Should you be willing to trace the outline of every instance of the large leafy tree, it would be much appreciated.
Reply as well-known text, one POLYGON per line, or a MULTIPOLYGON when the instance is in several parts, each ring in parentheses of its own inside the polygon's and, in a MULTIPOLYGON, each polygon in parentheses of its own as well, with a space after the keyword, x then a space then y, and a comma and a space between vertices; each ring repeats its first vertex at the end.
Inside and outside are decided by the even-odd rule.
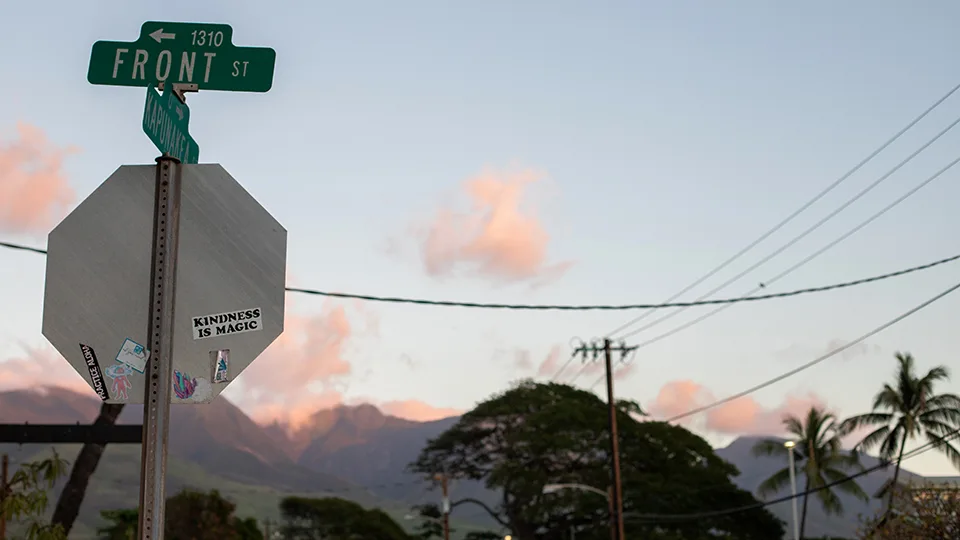
MULTIPOLYGON (((517 538, 559 539, 568 538, 572 529, 580 540, 609 538, 607 499, 595 493, 573 490, 544 494, 544 485, 556 483, 579 483, 604 489, 609 485, 607 407, 596 395, 567 385, 522 381, 507 391, 482 402, 424 448, 410 469, 429 478, 442 471, 450 477, 480 481, 500 495, 494 504, 471 500, 517 538)), ((784 526, 763 508, 734 515, 704 517, 697 519, 651 519, 650 514, 691 514, 757 503, 751 493, 738 489, 729 479, 739 473, 735 467, 719 458, 705 441, 685 429, 660 422, 639 422, 639 406, 631 401, 617 404, 624 504, 628 536, 653 539, 682 537, 688 539, 714 538, 726 535, 744 540, 780 538, 784 526)))
MULTIPOLYGON (((202 492, 188 489, 184 490, 166 500, 164 535, 168 540, 263 540, 263 536, 255 519, 251 518, 242 519, 234 516, 235 504, 223 498, 218 491, 202 492)), ((105 510, 101 514, 108 525, 98 531, 101 540, 129 540, 135 538, 138 524, 138 509, 105 510)))
MULTIPOLYGON (((97 443, 84 443, 75 461, 69 478, 57 502, 52 519, 52 524, 59 526, 69 535, 79 513, 89 482, 97 467, 104 452, 106 445, 97 443)), ((124 408, 124 404, 109 404, 103 403, 94 424, 98 426, 108 426, 115 425, 118 417, 124 408)))
POLYGON ((368 539, 385 540, 409 540, 413 539, 392 518, 380 509, 366 509, 355 502, 333 497, 316 499, 299 497, 288 497, 281 500, 280 508, 284 523, 281 532, 285 539, 294 540, 364 540, 368 539))
MULTIPOLYGON (((960 452, 946 438, 960 427, 960 397, 951 393, 935 394, 935 384, 949 380, 949 370, 943 365, 934 367, 921 377, 916 374, 915 359, 911 354, 897 352, 895 356, 897 363, 894 382, 885 384, 874 398, 872 412, 855 416, 845 420, 841 428, 847 433, 864 428, 874 429, 857 444, 857 450, 870 451, 879 447, 879 457, 889 460, 896 459, 892 485, 896 486, 899 477, 900 465, 906 443, 910 440, 921 437, 937 448, 952 461, 955 467, 960 468, 960 452)), ((889 491, 888 509, 892 507, 896 489, 889 491)))
MULTIPOLYGON (((790 476, 788 452, 793 451, 798 475, 804 477, 804 492, 822 487, 845 478, 852 473, 863 470, 856 454, 842 450, 840 424, 834 415, 818 407, 812 407, 803 419, 788 414, 782 422, 795 443, 795 447, 788 450, 780 440, 765 440, 756 444, 753 450, 756 455, 782 456, 786 466, 761 483, 758 490, 759 495, 766 496, 779 492, 789 483, 790 476)), ((828 489, 821 489, 814 493, 826 513, 840 515, 845 511, 834 489, 851 494, 865 501, 870 499, 855 480, 848 480, 828 489)), ((809 494, 804 494, 800 524, 800 538, 804 536, 809 494)))
POLYGON ((19 466, 0 493, 0 514, 10 525, 22 530, 24 540, 65 540, 67 535, 59 525, 47 525, 43 523, 48 506, 48 491, 53 488, 56 482, 65 472, 67 464, 54 450, 52 457, 34 462, 25 463, 19 466))

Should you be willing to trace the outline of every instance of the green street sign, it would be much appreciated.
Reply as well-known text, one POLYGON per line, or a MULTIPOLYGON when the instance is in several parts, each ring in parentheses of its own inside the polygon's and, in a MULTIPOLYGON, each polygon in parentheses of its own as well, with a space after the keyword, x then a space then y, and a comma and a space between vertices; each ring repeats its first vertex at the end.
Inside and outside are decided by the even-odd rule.
POLYGON ((272 48, 234 46, 232 42, 233 29, 225 24, 183 23, 148 21, 142 25, 139 38, 134 42, 100 41, 93 44, 87 78, 91 84, 102 85, 146 87, 161 82, 196 85, 199 90, 267 92, 272 86, 276 55, 272 48))
POLYGON ((185 164, 197 164, 199 156, 199 146, 188 133, 189 115, 189 108, 174 95, 170 84, 164 84, 164 90, 161 95, 152 87, 147 87, 145 106, 143 118, 143 130, 160 151, 175 157, 185 164))

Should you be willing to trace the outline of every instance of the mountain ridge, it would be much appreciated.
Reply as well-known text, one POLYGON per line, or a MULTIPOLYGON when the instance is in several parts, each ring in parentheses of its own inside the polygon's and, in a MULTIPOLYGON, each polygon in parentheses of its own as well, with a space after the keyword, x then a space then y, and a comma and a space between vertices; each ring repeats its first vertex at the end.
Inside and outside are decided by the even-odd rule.
MULTIPOLYGON (((409 505, 440 501, 428 480, 408 472, 406 466, 415 459, 428 440, 437 436, 460 420, 458 415, 425 423, 387 415, 371 404, 344 405, 318 410, 296 428, 277 422, 257 423, 226 398, 207 405, 173 406, 169 450, 171 458, 195 465, 215 477, 252 486, 262 486, 285 493, 299 492, 342 494, 356 500, 384 500, 409 505)), ((56 386, 0 392, 0 422, 61 423, 92 422, 100 407, 99 399, 56 386)), ((737 467, 741 474, 732 480, 743 489, 754 492, 762 481, 787 465, 779 458, 752 455, 753 444, 764 439, 785 440, 774 436, 742 436, 714 452, 737 467)), ((873 515, 879 508, 879 500, 865 504, 844 493, 837 493, 849 511, 842 517, 825 515, 816 500, 811 500, 807 529, 811 536, 853 537, 858 525, 858 514, 873 515)), ((494 505, 500 496, 479 482, 454 482, 450 496, 455 499, 470 497, 494 505)), ((873 495, 892 475, 892 469, 880 469, 857 479, 867 495, 873 495)), ((119 423, 140 423, 142 406, 128 404, 119 418, 119 423)), ((791 518, 790 502, 771 505, 769 509, 787 523, 791 518)), ((862 463, 867 469, 880 463, 876 457, 863 456, 862 463)), ((906 480, 920 477, 905 468, 900 475, 906 480)), ((113 466, 109 459, 105 459, 100 468, 113 466)), ((771 498, 789 494, 789 488, 771 498)), ((88 497, 96 500, 99 494, 93 491, 88 497)), ((482 516, 475 522, 489 525, 482 516)), ((189 478, 175 483, 189 485, 189 478)), ((125 468, 133 466, 127 456, 125 468)))

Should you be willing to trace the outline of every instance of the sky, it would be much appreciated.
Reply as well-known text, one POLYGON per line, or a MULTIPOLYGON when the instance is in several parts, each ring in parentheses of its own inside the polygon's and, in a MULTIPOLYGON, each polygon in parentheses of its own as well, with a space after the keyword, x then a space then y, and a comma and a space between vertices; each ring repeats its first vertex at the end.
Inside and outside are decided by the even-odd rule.
MULTIPOLYGON (((848 171, 955 85, 958 4, 943 1, 912 5, 890 1, 776 3, 496 1, 470 5, 439 2, 264 3, 241 0, 150 4, 100 0, 78 3, 39 0, 7 6, 0 69, 6 80, 0 105, 0 240, 42 247, 51 228, 122 164, 151 164, 158 152, 141 129, 142 89, 90 85, 86 79, 91 44, 98 40, 134 41, 144 20, 230 23, 235 45, 272 47, 278 53, 273 88, 267 93, 201 92, 189 95, 190 132, 200 145, 202 163, 220 163, 288 229, 288 286, 365 294, 482 302, 571 304, 654 303, 667 299, 746 246, 848 171)), ((521 378, 552 379, 579 341, 602 337, 641 314, 637 312, 522 312, 384 304, 288 294, 284 334, 223 394, 256 419, 296 424, 321 407, 369 402, 404 418, 431 419, 463 411, 521 378)), ((653 325, 668 309, 642 320, 625 343, 642 346, 617 373, 616 390, 660 419, 734 393, 801 365, 876 328, 955 284, 958 263, 868 285, 784 299, 739 304, 655 342, 647 342, 710 311, 694 307, 653 325)), ((923 371, 940 363, 956 369, 958 292, 807 371, 690 420, 687 425, 718 446, 741 434, 778 434, 782 416, 819 403, 842 417, 868 410, 875 392, 893 375, 895 351, 910 351, 923 371)), ((859 231, 765 290, 779 292, 883 274, 955 255, 960 168, 947 172, 859 231)), ((0 388, 57 384, 92 392, 41 335, 44 257, 26 252, 0 250, 0 388)), ((960 133, 952 131, 823 226, 713 296, 736 297, 771 279, 855 227, 959 156, 960 133)), ((960 116, 960 95, 955 95, 814 206, 683 298, 696 299, 765 258, 879 178, 960 116)), ((922 474, 955 475, 949 462, 928 452, 904 465, 922 474)), ((579 359, 556 379, 604 392, 596 365, 580 376, 579 359)), ((938 389, 957 393, 959 377, 938 389)))

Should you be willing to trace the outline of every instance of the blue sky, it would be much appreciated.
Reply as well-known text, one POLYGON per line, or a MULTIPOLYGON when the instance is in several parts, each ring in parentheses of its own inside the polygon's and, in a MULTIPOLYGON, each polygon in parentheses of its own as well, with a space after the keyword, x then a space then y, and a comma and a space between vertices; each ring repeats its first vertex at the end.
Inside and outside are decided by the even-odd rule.
MULTIPOLYGON (((0 110, 0 143, 13 140, 17 121, 39 127, 57 145, 81 148, 64 162, 69 183, 82 199, 121 164, 151 163, 157 152, 141 130, 142 90, 86 83, 90 47, 95 40, 134 40, 145 20, 222 22, 234 26, 234 44, 277 49, 274 88, 267 94, 204 92, 189 96, 191 132, 201 147, 201 161, 221 163, 289 229, 289 271, 294 285, 362 293, 495 302, 550 303, 656 302, 665 299, 743 247, 841 175, 959 81, 952 68, 960 41, 954 29, 960 6, 946 2, 807 2, 802 5, 762 2, 486 2, 472 6, 435 2, 268 3, 244 1, 137 3, 110 1, 72 3, 37 0, 9 9, 0 67, 6 78, 0 110), (547 177, 524 192, 548 236, 548 262, 574 261, 567 274, 543 287, 492 281, 461 267, 459 273, 439 280, 425 272, 410 225, 427 221, 449 200, 463 201, 462 183, 487 168, 542 170, 547 177)), ((537 364, 558 344, 566 358, 570 339, 600 336, 630 319, 633 313, 510 313, 369 304, 350 314, 354 330, 343 354, 353 370, 335 386, 349 399, 420 400, 440 407, 465 408, 527 373, 514 366, 514 351, 526 349, 537 364), (374 316, 378 332, 354 336, 374 316)), ((649 404, 666 382, 691 379, 721 397, 805 362, 838 341, 853 339, 954 284, 957 267, 950 266, 850 290, 736 307, 638 352, 636 370, 618 385, 618 394, 649 404)), ((769 289, 779 291, 875 275, 953 255, 957 249, 947 233, 957 230, 958 170, 946 174, 874 223, 769 289)), ((773 411, 789 397, 814 393, 842 413, 860 412, 892 370, 894 350, 911 350, 925 369, 937 363, 952 367, 960 337, 953 330, 960 297, 949 297, 871 340, 864 354, 837 358, 754 395, 773 411)), ((960 134, 952 132, 875 190, 803 241, 720 294, 737 297, 850 229, 957 156, 960 134)), ((960 115, 960 96, 956 96, 807 213, 689 296, 697 296, 774 250, 863 188, 960 115)), ((3 250, 0 254, 0 294, 8 308, 0 313, 0 357, 46 344, 40 333, 44 262, 40 256, 3 250)), ((316 297, 288 297, 298 315, 310 318, 333 306, 316 297)), ((930 474, 951 474, 948 462, 925 455, 907 467, 930 474)), ((693 309, 630 340, 642 341, 702 313, 693 309)), ((10 234, 3 239, 42 246, 44 237, 10 234)), ((715 444, 730 439, 713 432, 715 444)))

